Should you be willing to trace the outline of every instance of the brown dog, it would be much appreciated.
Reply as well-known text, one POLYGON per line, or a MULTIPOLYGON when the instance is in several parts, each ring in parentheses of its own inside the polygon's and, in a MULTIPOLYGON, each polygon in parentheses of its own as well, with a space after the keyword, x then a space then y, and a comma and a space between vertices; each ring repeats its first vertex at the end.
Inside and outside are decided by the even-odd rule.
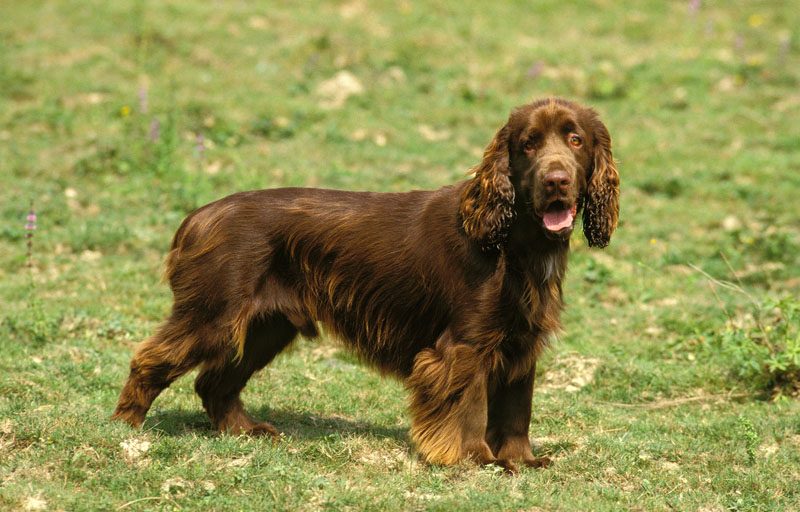
POLYGON ((513 471, 517 461, 536 467, 548 462, 532 455, 528 434, 536 359, 552 334, 558 330, 569 241, 577 214, 583 208, 583 229, 590 246, 606 246, 618 220, 619 176, 612 158, 609 133, 594 111, 561 99, 546 99, 515 109, 486 150, 473 178, 438 190, 401 193, 374 193, 308 189, 279 189, 237 193, 200 208, 186 218, 175 235, 165 271, 175 298, 170 318, 137 350, 114 416, 139 427, 154 398, 174 380, 197 365, 202 365, 195 387, 216 429, 232 433, 277 434, 272 425, 249 418, 238 396, 252 374, 265 366, 299 334, 314 338, 319 321, 380 371, 403 378, 411 396, 412 438, 426 461, 450 465, 468 457, 482 464, 495 463, 513 471))

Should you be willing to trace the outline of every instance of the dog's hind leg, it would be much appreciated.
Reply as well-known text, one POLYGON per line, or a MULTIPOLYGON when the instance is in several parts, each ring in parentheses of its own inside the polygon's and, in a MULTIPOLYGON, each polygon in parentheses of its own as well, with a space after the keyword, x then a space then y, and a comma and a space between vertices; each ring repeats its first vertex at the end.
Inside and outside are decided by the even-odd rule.
POLYGON ((130 364, 130 372, 119 398, 117 406, 112 418, 124 421, 135 427, 141 426, 146 414, 156 397, 177 378, 189 371, 207 357, 210 347, 203 335, 203 330, 192 326, 190 319, 180 319, 174 314, 158 330, 154 335, 140 344, 130 364))
POLYGON ((276 313, 270 315, 254 317, 249 323, 241 356, 237 358, 233 349, 225 359, 214 362, 207 362, 196 379, 195 388, 215 428, 221 432, 235 434, 268 435, 277 436, 278 432, 272 425, 252 419, 245 411, 239 395, 254 372, 264 367, 297 337, 298 328, 282 314, 276 313))

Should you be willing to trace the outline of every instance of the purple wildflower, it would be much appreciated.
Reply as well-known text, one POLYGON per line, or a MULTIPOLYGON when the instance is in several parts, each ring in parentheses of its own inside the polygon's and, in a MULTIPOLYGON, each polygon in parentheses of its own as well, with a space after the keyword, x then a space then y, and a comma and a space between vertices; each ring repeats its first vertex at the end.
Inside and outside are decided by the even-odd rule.
POLYGON ((688 9, 689 13, 691 16, 695 16, 698 12, 701 6, 701 0, 689 0, 688 5, 688 9))
MULTIPOLYGON (((37 216, 32 209, 28 214, 26 220, 27 220, 25 228, 28 231, 35 231, 36 227, 37 216)), ((32 236, 32 233, 29 233, 29 236, 32 236)))
POLYGON ((152 142, 157 142, 160 136, 160 123, 157 118, 153 118, 150 124, 149 133, 149 137, 152 142))
POLYGON ((141 87, 138 93, 140 110, 142 114, 146 114, 148 111, 148 92, 145 87, 141 87))
POLYGON ((744 49, 745 41, 744 36, 741 34, 737 33, 735 36, 734 43, 734 47, 737 53, 742 51, 744 49))
POLYGON ((531 65, 528 70, 526 74, 528 78, 533 80, 540 76, 544 69, 545 65, 543 61, 539 60, 531 65))
POLYGON ((789 33, 781 35, 779 46, 778 55, 778 59, 781 63, 785 62, 791 48, 791 37, 789 33))
POLYGON ((195 147, 197 153, 198 159, 202 161, 204 159, 205 147, 205 139, 203 133, 198 133, 196 136, 196 149, 195 147))
POLYGON ((27 267, 33 267, 32 252, 33 236, 37 226, 37 216, 34 209, 33 202, 32 200, 30 204, 30 209, 27 215, 25 225, 27 244, 27 267))

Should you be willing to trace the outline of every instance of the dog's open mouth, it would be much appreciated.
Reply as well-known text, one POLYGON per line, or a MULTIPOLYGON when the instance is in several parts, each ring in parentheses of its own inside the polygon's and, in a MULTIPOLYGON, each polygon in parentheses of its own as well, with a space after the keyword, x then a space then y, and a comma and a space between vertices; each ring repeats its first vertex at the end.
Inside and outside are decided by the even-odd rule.
POLYGON ((551 232, 556 233, 572 227, 577 211, 577 205, 574 204, 570 206, 561 201, 553 201, 542 214, 542 221, 546 229, 551 232))

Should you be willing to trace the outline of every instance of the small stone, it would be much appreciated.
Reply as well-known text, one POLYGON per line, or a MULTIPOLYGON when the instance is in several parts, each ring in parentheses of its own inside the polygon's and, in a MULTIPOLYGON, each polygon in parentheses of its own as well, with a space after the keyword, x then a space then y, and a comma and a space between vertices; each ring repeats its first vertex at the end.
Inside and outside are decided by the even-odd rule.
POLYGON ((418 126, 418 131, 422 137, 429 141, 434 142, 442 141, 446 140, 450 138, 451 134, 448 130, 437 130, 425 124, 423 124, 418 126))
POLYGON ((341 108, 350 96, 362 94, 365 88, 355 75, 348 71, 342 70, 331 78, 320 83, 317 89, 317 93, 322 99, 320 105, 324 108, 328 108, 332 109, 341 108))
POLYGON ((735 216, 729 215, 723 219, 722 224, 723 229, 728 232, 735 231, 741 229, 742 225, 741 221, 735 216))
POLYGON ((98 261, 102 257, 102 253, 98 251, 92 250, 86 250, 81 253, 80 260, 87 262, 91 262, 98 261))
POLYGON ((359 142, 364 140, 367 138, 368 134, 367 130, 366 130, 362 128, 358 128, 352 132, 350 136, 351 140, 359 142))

